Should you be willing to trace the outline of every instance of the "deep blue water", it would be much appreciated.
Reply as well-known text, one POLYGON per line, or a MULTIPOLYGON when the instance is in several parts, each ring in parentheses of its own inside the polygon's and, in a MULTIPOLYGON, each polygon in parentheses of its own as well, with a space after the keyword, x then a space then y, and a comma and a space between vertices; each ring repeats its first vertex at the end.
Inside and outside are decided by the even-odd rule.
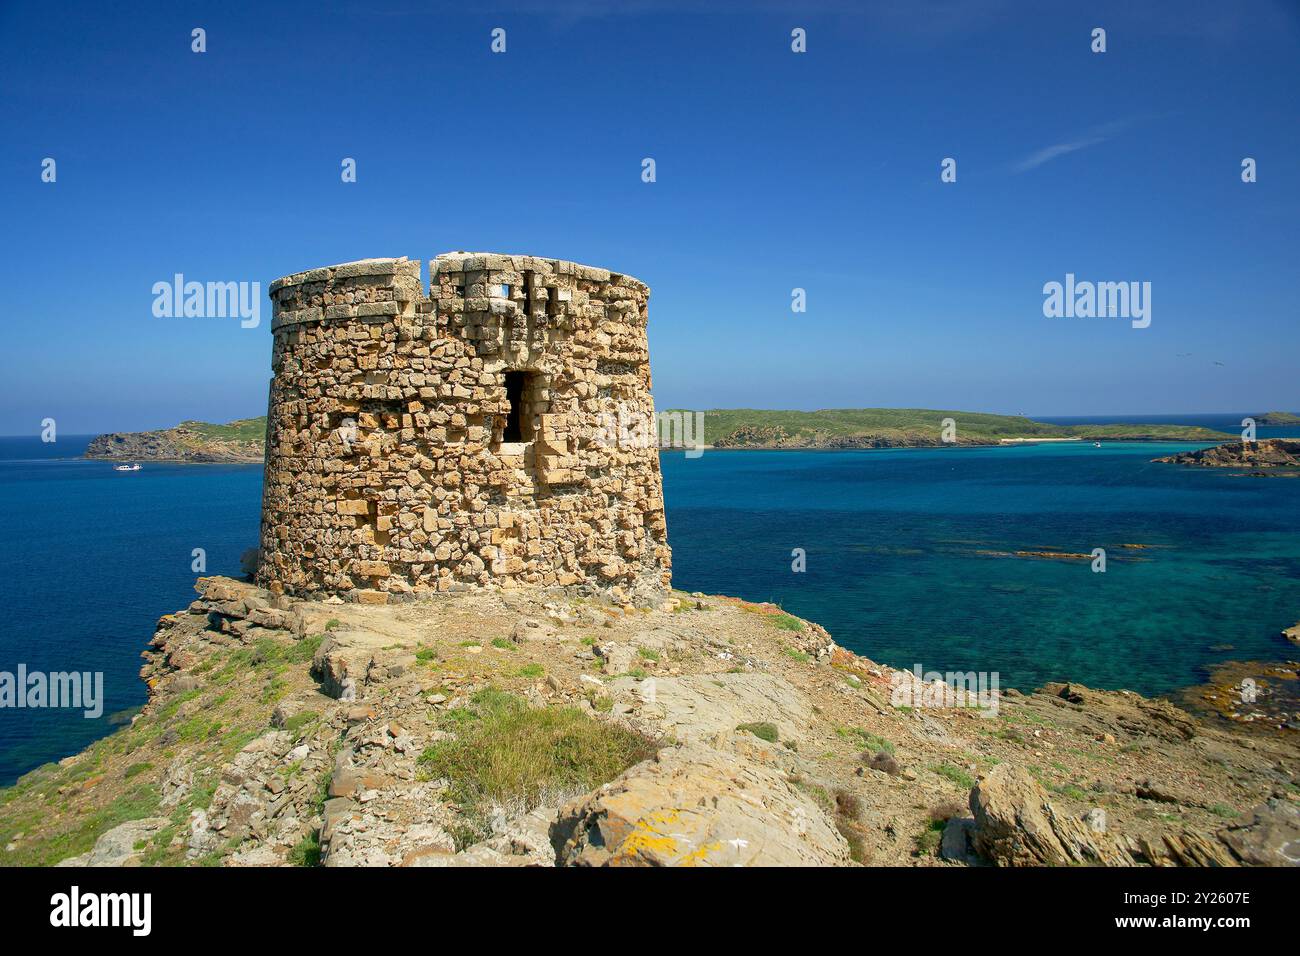
MULTIPOLYGON (((997 671, 1004 686, 1030 687, 1057 677, 1156 694, 1198 682, 1206 665, 1229 659, 1276 659, 1295 655, 1277 631, 1300 620, 1300 479, 1234 477, 1221 472, 1151 464, 1149 459, 1186 445, 1108 443, 1099 450, 1090 445, 844 452, 710 452, 690 461, 678 452, 662 455, 675 584, 680 588, 772 601, 826 626, 841 644, 896 667, 997 671), (1096 546, 1108 550, 1108 571, 1094 575, 1088 563, 980 556, 977 552, 1049 549, 1089 552, 1096 546), (791 572, 791 549, 806 549, 807 572, 791 572), (1124 542, 1154 546, 1126 552, 1124 542)), ((145 702, 139 659, 159 616, 193 600, 192 549, 205 548, 208 573, 237 574, 239 554, 256 544, 261 485, 260 466, 150 464, 130 475, 78 458, 89 438, 62 437, 55 446, 24 438, 0 438, 0 669, 103 671, 106 701, 102 719, 86 720, 79 711, 0 709, 0 786, 41 763, 73 753, 114 728, 110 717, 145 702)), ((1175 419, 1235 431, 1242 415, 1175 419)), ((1300 429, 1261 429, 1260 437, 1300 433, 1300 429)))
POLYGON ((31 671, 103 671, 105 710, 100 719, 87 719, 78 710, 0 708, 0 786, 44 762, 71 754, 114 729, 114 715, 143 704, 147 695, 137 672, 159 616, 180 609, 195 598, 192 550, 205 548, 208 573, 238 574, 241 551, 257 545, 261 486, 261 466, 147 464, 139 473, 116 473, 108 462, 79 460, 90 436, 61 436, 56 444, 43 444, 37 439, 0 437, 0 671, 14 672, 21 662, 31 671))

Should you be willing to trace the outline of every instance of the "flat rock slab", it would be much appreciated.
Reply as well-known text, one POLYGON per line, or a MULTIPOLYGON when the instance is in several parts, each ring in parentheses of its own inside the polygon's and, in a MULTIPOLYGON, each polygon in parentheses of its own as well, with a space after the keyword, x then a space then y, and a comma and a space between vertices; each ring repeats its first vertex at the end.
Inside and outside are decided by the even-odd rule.
POLYGON ((1219 832, 1219 837, 1244 864, 1258 866, 1300 866, 1300 807, 1285 800, 1271 799, 1265 804, 1255 808, 1247 820, 1219 832))
POLYGON ((782 678, 762 673, 719 674, 647 679, 621 678, 610 683, 616 703, 630 708, 630 714, 657 727, 663 734, 681 742, 696 741, 712 743, 744 724, 770 723, 776 726, 781 740, 799 740, 812 720, 812 709, 805 696, 782 678))
POLYGON ((550 834, 560 865, 595 866, 814 866, 845 865, 850 862, 849 847, 814 800, 789 782, 782 772, 749 763, 736 756, 699 743, 663 749, 656 758, 631 767, 620 778, 562 807, 550 834))
POLYGON ((164 817, 154 817, 125 822, 103 833, 96 841, 92 849, 86 853, 60 861, 56 866, 93 867, 117 867, 137 864, 141 851, 136 849, 137 844, 149 841, 171 821, 164 817))

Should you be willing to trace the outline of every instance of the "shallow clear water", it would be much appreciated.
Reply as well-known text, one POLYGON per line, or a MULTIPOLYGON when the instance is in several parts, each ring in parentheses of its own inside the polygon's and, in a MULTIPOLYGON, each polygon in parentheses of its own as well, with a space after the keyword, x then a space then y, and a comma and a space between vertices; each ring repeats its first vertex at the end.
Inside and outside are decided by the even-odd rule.
POLYGON ((1222 471, 1155 464, 1149 459, 1188 447, 1159 444, 1078 445, 836 452, 709 452, 692 461, 679 452, 662 456, 676 587, 778 602, 789 611, 823 624, 841 644, 884 663, 937 671, 997 671, 1003 686, 1029 687, 1065 677, 1095 686, 1159 693, 1200 681, 1205 665, 1228 659, 1278 659, 1295 653, 1278 631, 1300 620, 1300 479, 1235 477, 1222 471), (1051 550, 1090 554, 1095 547, 1107 551, 1107 570, 1094 574, 1091 562, 993 556, 979 553, 1051 550), (793 548, 806 549, 807 572, 791 572, 793 548))
MULTIPOLYGON (((1199 681, 1204 666, 1222 660, 1295 656, 1277 631, 1300 620, 1300 479, 1234 477, 1222 472, 1152 464, 1149 459, 1187 446, 1107 444, 1005 448, 832 452, 708 452, 694 460, 675 452, 661 457, 677 587, 775 602, 824 625, 844 645, 895 667, 998 671, 1002 685, 1028 687, 1056 677, 1156 694, 1199 681), (1108 550, 1108 571, 1094 575, 1088 563, 982 556, 976 552, 1052 549, 1087 553, 1097 546, 1108 550), (807 549, 807 573, 790 572, 792 548, 807 549), (1152 545, 1144 551, 1125 551, 1125 542, 1152 545)), ((146 464, 140 473, 117 474, 108 463, 79 460, 88 438, 63 438, 53 447, 32 439, 0 439, 0 670, 104 671, 104 717, 87 721, 79 711, 0 709, 0 785, 44 762, 72 753, 113 729, 111 716, 145 702, 139 658, 160 616, 193 600, 192 549, 206 549, 207 573, 236 574, 240 552, 256 545, 261 486, 260 466, 146 464)))

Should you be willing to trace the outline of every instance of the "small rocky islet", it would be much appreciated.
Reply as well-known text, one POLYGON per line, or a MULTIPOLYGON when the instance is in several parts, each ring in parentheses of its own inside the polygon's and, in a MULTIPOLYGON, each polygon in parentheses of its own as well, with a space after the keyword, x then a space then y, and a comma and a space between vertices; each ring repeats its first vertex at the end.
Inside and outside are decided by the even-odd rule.
POLYGON ((0 841, 8 864, 284 866, 849 865, 1276 865, 1295 862, 1300 830, 1300 743, 1293 731, 1264 734, 1134 693, 1051 683, 1028 695, 1005 688, 993 713, 970 706, 894 707, 890 691, 912 677, 840 648, 823 628, 768 605, 676 592, 658 608, 638 608, 534 591, 469 591, 387 606, 295 599, 230 578, 200 578, 196 602, 160 620, 142 671, 151 698, 132 723, 74 757, 37 769, 0 796, 0 841))
POLYGON ((1247 469, 1253 474, 1290 475, 1300 474, 1300 439, 1275 438, 1222 444, 1206 448, 1190 450, 1152 460, 1156 462, 1198 467, 1240 469, 1247 469))

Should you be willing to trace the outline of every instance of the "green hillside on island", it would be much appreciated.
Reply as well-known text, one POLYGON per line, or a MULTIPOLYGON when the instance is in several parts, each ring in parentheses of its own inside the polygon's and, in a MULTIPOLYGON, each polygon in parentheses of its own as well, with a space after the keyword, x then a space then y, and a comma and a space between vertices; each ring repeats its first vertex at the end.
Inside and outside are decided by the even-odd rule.
POLYGON ((251 441, 262 442, 265 436, 266 420, 265 416, 238 420, 223 424, 216 424, 193 420, 183 422, 176 428, 190 433, 205 441, 251 441))
MULTIPOLYGON (((736 449, 831 449, 938 446, 947 444, 980 445, 1033 441, 1142 441, 1217 442, 1234 440, 1236 436, 1200 427, 1169 425, 1053 425, 1023 417, 949 410, 873 408, 806 411, 740 409, 712 409, 704 412, 704 444, 710 447, 736 449), (952 441, 944 441, 944 419, 953 421, 952 441)), ((167 430, 99 435, 89 445, 85 457, 98 459, 210 462, 261 462, 264 454, 265 416, 217 424, 191 420, 167 430)), ((694 432, 695 412, 675 409, 661 413, 672 418, 680 415, 693 443, 699 440, 694 432)))
POLYGON ((1300 424, 1300 415, 1291 412, 1279 411, 1272 411, 1255 416, 1256 424, 1266 426, 1274 426, 1293 425, 1300 424))
POLYGON ((1214 442, 1230 440, 1236 436, 1195 426, 1130 424, 1060 425, 1038 422, 1026 417, 949 410, 868 408, 791 411, 743 409, 717 409, 704 412, 704 443, 719 448, 827 448, 928 446, 943 444, 944 419, 954 421, 954 443, 983 445, 1017 441, 1080 440, 1101 440, 1214 442))
POLYGON ((250 463, 263 461, 266 420, 264 416, 218 424, 189 420, 173 428, 142 432, 104 434, 92 439, 85 453, 86 458, 131 461, 177 461, 201 463, 250 463))

